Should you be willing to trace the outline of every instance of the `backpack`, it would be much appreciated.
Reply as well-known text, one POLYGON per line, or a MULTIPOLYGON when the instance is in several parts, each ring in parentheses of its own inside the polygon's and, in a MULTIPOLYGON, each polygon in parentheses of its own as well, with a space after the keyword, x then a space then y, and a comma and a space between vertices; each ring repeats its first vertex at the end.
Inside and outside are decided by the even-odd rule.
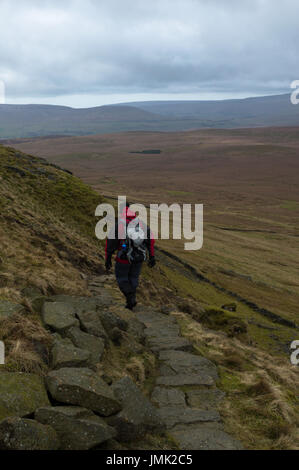
POLYGON ((134 227, 128 227, 128 224, 122 219, 119 221, 126 225, 126 239, 122 246, 122 256, 127 259, 131 264, 139 263, 147 260, 147 253, 145 241, 146 239, 146 233, 145 233, 141 223, 138 219, 135 218, 134 227))

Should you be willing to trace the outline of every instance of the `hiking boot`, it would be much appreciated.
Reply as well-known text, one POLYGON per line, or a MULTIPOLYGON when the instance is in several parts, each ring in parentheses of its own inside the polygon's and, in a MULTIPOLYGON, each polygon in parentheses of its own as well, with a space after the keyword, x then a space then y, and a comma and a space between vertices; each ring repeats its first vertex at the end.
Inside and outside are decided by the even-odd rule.
POLYGON ((137 304, 135 294, 130 294, 126 296, 127 301, 126 308, 130 310, 134 310, 133 309, 137 304))

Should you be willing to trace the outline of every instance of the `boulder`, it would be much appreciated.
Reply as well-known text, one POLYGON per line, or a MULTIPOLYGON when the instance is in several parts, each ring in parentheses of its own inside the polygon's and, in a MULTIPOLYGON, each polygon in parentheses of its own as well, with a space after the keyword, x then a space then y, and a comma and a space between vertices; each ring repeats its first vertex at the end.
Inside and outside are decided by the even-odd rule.
POLYGON ((14 315, 19 313, 23 310, 23 306, 19 304, 4 300, 0 300, 0 320, 8 318, 14 315))
POLYGON ((113 343, 117 345, 121 345, 120 344, 123 338, 123 331, 116 327, 114 328, 113 328, 110 334, 110 337, 113 343))
POLYGON ((114 313, 111 312, 107 310, 103 310, 99 312, 100 319, 105 329, 109 336, 109 332, 116 328, 123 331, 127 331, 129 326, 127 321, 124 320, 114 313))
POLYGON ((0 421, 8 417, 14 416, 17 417, 26 417, 33 413, 37 408, 50 405, 46 389, 42 378, 36 375, 32 374, 0 372, 0 421))
POLYGON ((81 406, 97 413, 102 416, 110 416, 120 411, 121 407, 120 403, 116 398, 111 388, 94 372, 86 368, 64 368, 50 372, 46 379, 46 383, 51 396, 58 402, 68 404, 81 406))
POLYGON ((55 295, 50 297, 50 300, 57 302, 57 301, 62 302, 66 302, 73 305, 76 309, 76 313, 87 311, 96 311, 99 307, 99 309, 110 306, 114 303, 113 297, 109 294, 105 288, 102 288, 101 295, 90 297, 75 296, 63 295, 55 295))
POLYGON ((42 313, 42 318, 45 326, 53 331, 55 331, 64 336, 68 330, 72 327, 80 325, 75 316, 75 310, 73 306, 69 304, 61 302, 47 302, 43 304, 42 313))
POLYGON ((96 364, 100 363, 105 348, 105 344, 103 339, 85 333, 78 328, 72 328, 67 332, 67 336, 77 348, 83 349, 89 351, 91 354, 91 358, 92 364, 96 364))
POLYGON ((100 317, 98 313, 93 311, 86 311, 82 312, 79 312, 77 315, 79 319, 81 328, 83 331, 91 335, 101 338, 105 341, 107 341, 108 337, 106 332, 102 324, 100 317))
POLYGON ((60 342, 56 342, 53 347, 51 353, 51 365, 53 369, 57 369, 67 367, 89 367, 91 360, 91 354, 89 351, 78 348, 72 345, 60 342))
POLYGON ((133 319, 129 319, 128 323, 129 329, 128 327, 128 332, 136 338, 137 342, 138 342, 143 345, 145 345, 146 341, 146 337, 145 332, 146 328, 145 325, 136 318, 131 318, 133 319))
POLYGON ((81 312, 87 311, 90 310, 96 310, 96 302, 94 298, 84 297, 75 296, 63 295, 55 295, 50 297, 51 302, 59 302, 68 303, 68 304, 73 306, 77 314, 81 312))
POLYGON ((108 423, 117 429, 119 440, 124 442, 129 441, 133 441, 141 437, 145 433, 149 431, 154 431, 158 432, 164 429, 162 422, 157 410, 143 394, 132 380, 128 377, 124 377, 112 385, 112 388, 116 397, 120 402, 122 406, 122 410, 115 416, 113 416, 108 419, 108 423))
POLYGON ((105 442, 116 437, 116 432, 113 428, 106 424, 103 419, 95 415, 92 411, 78 407, 60 406, 62 407, 54 407, 42 408, 36 411, 35 415, 35 419, 41 423, 49 425, 54 428, 58 435, 60 440, 62 450, 88 450, 105 442))
POLYGON ((0 422, 0 450, 7 450, 18 451, 27 450, 58 450, 60 446, 58 437, 54 429, 50 426, 44 425, 32 420, 19 418, 20 417, 11 417, 0 422))

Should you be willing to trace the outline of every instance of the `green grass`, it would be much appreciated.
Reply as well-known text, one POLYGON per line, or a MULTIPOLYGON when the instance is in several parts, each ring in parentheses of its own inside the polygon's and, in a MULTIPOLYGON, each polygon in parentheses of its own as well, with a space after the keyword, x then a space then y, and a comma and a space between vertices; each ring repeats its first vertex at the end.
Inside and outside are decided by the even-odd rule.
POLYGON ((283 202, 284 203, 280 205, 281 208, 289 210, 299 210, 299 202, 297 201, 289 201, 287 200, 283 202))

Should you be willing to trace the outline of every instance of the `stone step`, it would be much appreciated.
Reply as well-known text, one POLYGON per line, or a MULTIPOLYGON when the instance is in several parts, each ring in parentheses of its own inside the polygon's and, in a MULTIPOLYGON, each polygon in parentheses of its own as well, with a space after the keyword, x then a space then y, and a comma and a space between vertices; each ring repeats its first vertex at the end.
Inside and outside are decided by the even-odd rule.
POLYGON ((198 385, 199 386, 210 386, 210 387, 214 385, 214 379, 210 376, 204 373, 194 375, 187 375, 179 374, 172 376, 161 376, 157 378, 156 384, 162 386, 173 387, 194 386, 198 385))
POLYGON ((239 441, 238 441, 229 435, 223 430, 223 426, 219 423, 196 423, 198 424, 179 425, 172 429, 170 434, 177 443, 181 449, 188 450, 242 450, 243 448, 239 441))
POLYGON ((174 336, 165 336, 158 338, 147 338, 147 343, 151 350, 156 353, 167 350, 172 350, 191 351, 193 350, 193 346, 186 338, 174 336))
POLYGON ((195 409, 185 406, 165 406, 159 409, 159 413, 163 422, 168 429, 170 429, 177 425, 184 424, 189 424, 203 422, 220 422, 221 419, 219 413, 215 410, 201 410, 195 409))

